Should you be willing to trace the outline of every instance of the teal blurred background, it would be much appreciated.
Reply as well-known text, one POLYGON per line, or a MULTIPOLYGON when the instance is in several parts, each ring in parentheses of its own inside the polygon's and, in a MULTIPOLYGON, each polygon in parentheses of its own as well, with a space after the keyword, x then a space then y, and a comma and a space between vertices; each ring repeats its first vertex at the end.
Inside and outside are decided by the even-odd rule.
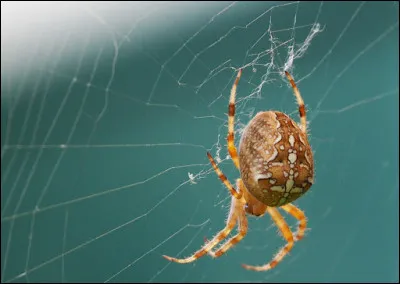
MULTIPOLYGON (((139 13, 133 2, 105 3, 82 11, 84 26, 73 21, 61 28, 52 27, 53 35, 49 41, 44 32, 31 33, 31 43, 9 48, 2 48, 1 97, 1 282, 294 282, 399 282, 399 276, 399 64, 398 2, 222 2, 144 3, 139 13), (206 150, 221 160, 220 167, 232 182, 240 176, 230 159, 226 159, 227 108, 230 89, 238 67, 243 67, 243 75, 238 87, 236 127, 237 135, 257 111, 273 109, 283 111, 298 121, 297 106, 291 89, 281 72, 286 68, 294 76, 307 107, 311 143, 314 150, 316 181, 309 193, 294 203, 306 212, 310 230, 274 270, 258 273, 244 270, 239 264, 261 265, 267 263, 284 243, 268 216, 249 219, 249 232, 245 239, 221 258, 215 259, 206 256, 191 264, 183 265, 167 262, 161 255, 187 257, 223 228, 230 204, 229 194, 209 165, 206 150)), ((287 221, 295 231, 296 221, 285 214, 287 221)))

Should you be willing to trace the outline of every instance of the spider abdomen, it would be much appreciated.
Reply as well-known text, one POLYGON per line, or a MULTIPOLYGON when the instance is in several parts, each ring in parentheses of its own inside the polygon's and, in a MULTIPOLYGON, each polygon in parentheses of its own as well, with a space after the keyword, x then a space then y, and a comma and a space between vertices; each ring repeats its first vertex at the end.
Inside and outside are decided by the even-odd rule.
POLYGON ((306 192, 311 187, 314 177, 314 167, 312 151, 308 141, 307 136, 292 119, 282 112, 272 111, 258 113, 248 124, 243 132, 239 147, 239 157, 241 177, 246 188, 256 199, 268 206, 281 206, 297 199, 306 192))

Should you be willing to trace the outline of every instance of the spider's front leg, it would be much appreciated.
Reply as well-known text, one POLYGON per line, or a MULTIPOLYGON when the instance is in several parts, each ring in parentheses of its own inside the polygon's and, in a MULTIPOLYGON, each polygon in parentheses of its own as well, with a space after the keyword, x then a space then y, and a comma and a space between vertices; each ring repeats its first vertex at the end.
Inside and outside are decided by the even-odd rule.
POLYGON ((246 236, 248 229, 248 223, 246 215, 245 217, 245 213, 244 209, 240 209, 243 211, 241 211, 238 219, 239 219, 238 224, 239 222, 238 230, 239 232, 234 236, 228 240, 217 250, 215 252, 211 250, 207 253, 212 257, 217 258, 221 256, 231 248, 238 243, 246 236))
POLYGON ((164 255, 162 256, 168 260, 183 264, 192 262, 208 253, 219 243, 227 237, 234 227, 238 219, 238 215, 241 211, 240 206, 242 206, 241 201, 232 196, 231 201, 231 206, 228 219, 225 228, 220 231, 212 240, 208 242, 199 250, 192 255, 186 258, 180 259, 164 255))
MULTIPOLYGON (((243 197, 237 202, 241 202, 241 206, 238 206, 238 233, 232 237, 228 240, 216 250, 215 251, 211 250, 207 253, 212 257, 217 258, 221 256, 238 243, 246 236, 248 229, 248 221, 246 215, 245 209, 246 201, 244 197, 243 197)), ((239 190, 239 192, 243 193, 245 189, 243 189, 244 184, 243 186, 242 180, 238 179, 236 185, 237 183, 237 187, 239 190)))
POLYGON ((267 211, 271 216, 273 220, 282 233, 283 236, 286 240, 288 242, 268 264, 260 266, 252 266, 244 264, 242 266, 246 269, 256 271, 265 271, 274 268, 284 257, 292 248, 294 244, 294 239, 291 230, 282 216, 279 212, 277 208, 271 207, 267 207, 267 211))
POLYGON ((307 219, 303 211, 298 208, 294 205, 290 203, 282 206, 280 207, 285 210, 287 213, 291 215, 297 219, 299 223, 297 232, 295 232, 294 237, 295 241, 301 240, 304 236, 307 225, 307 219))

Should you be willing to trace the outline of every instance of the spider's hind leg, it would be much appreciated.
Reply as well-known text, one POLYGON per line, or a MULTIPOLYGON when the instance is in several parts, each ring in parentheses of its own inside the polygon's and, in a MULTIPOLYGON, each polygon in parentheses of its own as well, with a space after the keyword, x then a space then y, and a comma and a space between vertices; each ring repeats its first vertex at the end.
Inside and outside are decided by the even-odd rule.
POLYGON ((235 148, 234 141, 234 127, 235 107, 236 89, 241 76, 242 71, 243 70, 239 69, 237 76, 233 85, 231 91, 228 110, 228 132, 227 139, 228 151, 231 157, 233 162, 238 169, 239 169, 239 160, 236 147, 235 148))
POLYGON ((296 97, 298 105, 298 109, 301 123, 301 129, 305 134, 307 131, 306 110, 305 107, 304 102, 302 98, 295 82, 294 81, 293 77, 286 71, 285 70, 285 75, 286 75, 293 89, 295 97, 296 97))

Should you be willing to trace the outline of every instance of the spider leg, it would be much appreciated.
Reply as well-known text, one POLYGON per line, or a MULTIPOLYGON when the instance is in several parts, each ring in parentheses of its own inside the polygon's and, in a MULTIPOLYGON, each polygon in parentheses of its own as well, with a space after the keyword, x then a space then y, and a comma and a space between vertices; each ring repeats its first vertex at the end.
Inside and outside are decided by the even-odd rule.
POLYGON ((272 261, 265 265, 259 266, 252 266, 244 264, 242 266, 246 269, 256 271, 265 271, 274 268, 284 257, 292 248, 294 244, 294 239, 289 227, 282 216, 279 212, 277 208, 272 207, 268 207, 267 212, 269 213, 284 237, 288 243, 279 251, 272 261))
POLYGON ((240 209, 241 211, 238 216, 239 222, 238 228, 239 232, 234 236, 228 240, 217 250, 215 252, 211 250, 207 253, 210 255, 215 258, 217 258, 221 256, 227 251, 239 242, 246 236, 248 228, 248 222, 243 207, 240 209))
POLYGON ((227 222, 225 228, 220 231, 212 240, 205 244, 202 248, 197 251, 191 256, 182 259, 174 258, 169 256, 163 255, 163 257, 170 261, 172 261, 183 264, 192 262, 208 253, 210 250, 227 237, 234 227, 237 221, 238 217, 238 212, 240 212, 242 204, 236 199, 233 196, 231 199, 231 206, 227 222))
POLYGON ((305 231, 307 226, 307 219, 303 211, 298 208, 294 205, 289 203, 280 207, 299 221, 299 224, 297 232, 296 232, 294 237, 295 241, 301 240, 304 236, 305 231))
POLYGON ((232 185, 227 178, 222 172, 216 164, 213 158, 209 152, 207 152, 208 159, 209 159, 215 171, 220 179, 225 185, 233 196, 237 199, 240 199, 242 195, 240 191, 239 193, 232 185))
POLYGON ((292 77, 287 71, 285 71, 285 75, 286 75, 292 87, 297 100, 299 113, 301 124, 301 129, 305 134, 307 130, 306 114, 306 110, 305 107, 304 102, 296 85, 293 78, 292 77))
POLYGON ((233 85, 231 91, 228 110, 228 132, 227 139, 228 151, 231 157, 233 162, 238 169, 239 169, 239 161, 238 157, 237 150, 234 144, 234 128, 235 106, 235 102, 236 92, 237 86, 241 76, 241 69, 239 69, 237 76, 233 85))

